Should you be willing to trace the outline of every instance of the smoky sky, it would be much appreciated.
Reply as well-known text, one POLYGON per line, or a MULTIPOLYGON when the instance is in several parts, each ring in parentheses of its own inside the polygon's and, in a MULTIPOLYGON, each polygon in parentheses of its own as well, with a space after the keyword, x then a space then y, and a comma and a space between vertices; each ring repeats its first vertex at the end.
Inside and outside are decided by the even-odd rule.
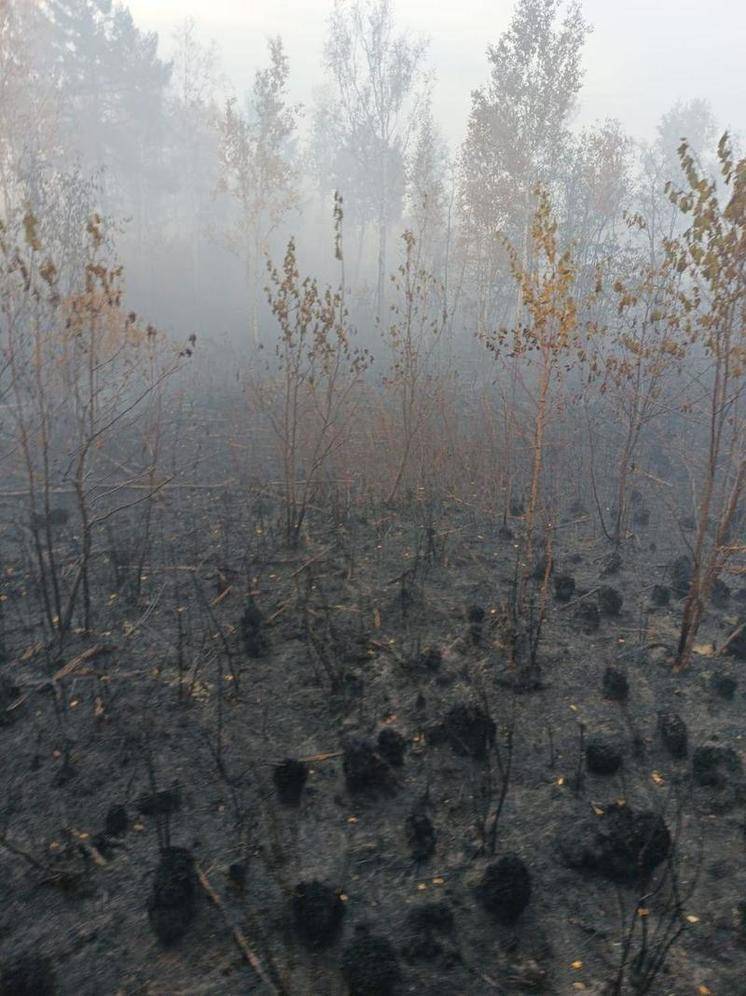
MULTIPOLYGON (((639 138, 652 139, 658 119, 679 99, 703 98, 709 100, 719 126, 741 135, 746 127, 746 4, 733 0, 624 0, 584 0, 583 11, 594 30, 586 42, 584 83, 575 120, 580 126, 609 117, 618 118, 628 131, 639 138)), ((232 90, 240 96, 250 87, 255 71, 266 60, 266 37, 281 34, 291 63, 292 98, 310 105, 314 89, 323 79, 321 57, 332 0, 133 0, 128 4, 139 26, 159 33, 161 55, 169 57, 174 28, 187 17, 193 19, 203 41, 214 40, 219 47, 223 71, 232 90)), ((433 108, 443 131, 453 149, 462 141, 470 103, 470 91, 485 82, 488 74, 485 52, 508 25, 513 7, 512 0, 393 0, 398 25, 429 40, 429 64, 433 74, 433 108)))

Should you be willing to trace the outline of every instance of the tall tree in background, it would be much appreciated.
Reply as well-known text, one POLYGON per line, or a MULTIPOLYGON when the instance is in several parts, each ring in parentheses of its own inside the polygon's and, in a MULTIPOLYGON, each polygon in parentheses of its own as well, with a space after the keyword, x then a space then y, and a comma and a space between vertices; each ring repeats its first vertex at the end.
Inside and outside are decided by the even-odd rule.
POLYGON ((423 251, 427 254, 430 269, 436 262, 445 268, 445 260, 438 257, 445 256, 450 195, 450 159, 447 146, 434 119, 430 102, 426 101, 422 106, 407 167, 407 215, 417 248, 418 264, 422 262, 423 251))
POLYGON ((718 128, 709 103, 699 98, 684 102, 679 101, 660 119, 654 141, 641 147, 638 209, 644 218, 650 265, 661 263, 663 239, 672 238, 683 230, 682 215, 664 194, 666 184, 681 174, 677 151, 684 138, 694 156, 701 157, 713 146, 718 128))
POLYGON ((568 142, 564 169, 558 164, 558 183, 562 188, 563 215, 561 227, 565 241, 572 240, 577 248, 578 279, 595 280, 595 265, 617 257, 628 240, 628 227, 624 221, 625 212, 631 207, 634 193, 633 170, 633 142, 616 119, 609 119, 585 129, 568 142))
POLYGON ((100 171, 82 163, 80 152, 74 148, 69 128, 65 124, 65 114, 69 112, 60 69, 52 58, 55 38, 50 9, 31 0, 9 0, 0 4, 0 219, 12 228, 25 214, 34 214, 38 235, 57 262, 56 285, 63 293, 70 293, 73 276, 81 271, 86 255, 85 223, 98 208, 100 197, 100 171))
MULTIPOLYGON (((339 99, 335 85, 328 84, 317 90, 313 107, 308 161, 319 198, 320 219, 326 216, 330 195, 336 191, 345 192, 345 227, 357 230, 356 247, 347 271, 353 284, 363 284, 363 254, 367 235, 371 227, 377 225, 378 213, 378 196, 369 171, 375 155, 372 136, 362 127, 353 133, 339 113, 339 99)), ((389 224, 400 217, 404 186, 404 169, 402 159, 397 159, 393 174, 389 167, 388 176, 393 179, 389 191, 387 212, 389 224)))
POLYGON ((286 215, 298 202, 298 171, 292 156, 292 144, 296 131, 299 109, 289 103, 287 92, 289 66, 280 37, 269 40, 270 66, 257 72, 246 110, 242 112, 234 99, 228 100, 218 123, 220 141, 218 190, 232 198, 238 207, 238 221, 226 232, 226 244, 244 260, 250 289, 250 330, 253 343, 258 343, 258 300, 263 255, 268 247, 268 239, 286 215))
POLYGON ((29 179, 49 158, 56 145, 56 127, 60 98, 59 90, 55 85, 53 72, 42 70, 44 61, 42 48, 45 23, 41 8, 32 0, 1 0, 0 5, 0 216, 7 215, 26 199, 26 187, 29 179))
POLYGON ((139 31, 126 7, 114 6, 107 0, 50 0, 44 5, 47 39, 44 56, 62 95, 61 128, 67 165, 79 161, 88 168, 104 167, 103 194, 106 213, 132 214, 138 249, 142 249, 146 221, 153 216, 153 199, 164 181, 161 154, 165 125, 165 96, 171 70, 157 55, 157 34, 139 31))
POLYGON ((479 332, 494 324, 495 301, 489 301, 488 290, 495 286, 499 259, 495 255, 498 233, 505 234, 527 262, 533 191, 537 185, 551 186, 555 165, 568 135, 568 120, 582 82, 581 55, 588 27, 575 0, 567 5, 560 0, 518 0, 511 24, 497 44, 488 47, 490 79, 486 87, 473 92, 467 135, 460 157, 460 206, 469 252, 477 271, 479 332))
POLYGON ((217 137, 213 125, 218 115, 217 96, 220 85, 218 54, 214 43, 203 45, 198 39, 194 21, 186 18, 173 33, 174 52, 169 105, 171 125, 171 143, 174 159, 172 170, 179 180, 176 198, 177 206, 176 214, 178 231, 173 233, 175 239, 186 238, 187 262, 189 273, 190 306, 193 312, 199 303, 202 267, 201 251, 208 226, 208 208, 217 180, 217 137))
POLYGON ((338 183, 338 187, 348 203, 354 204, 364 190, 370 190, 375 201, 375 221, 377 228, 377 277, 376 310, 380 321, 384 311, 387 267, 387 237, 389 225, 400 217, 404 190, 405 158, 414 126, 419 84, 423 81, 424 42, 396 32, 391 0, 336 0, 325 51, 325 61, 336 88, 341 145, 340 155, 347 168, 349 183, 338 183))

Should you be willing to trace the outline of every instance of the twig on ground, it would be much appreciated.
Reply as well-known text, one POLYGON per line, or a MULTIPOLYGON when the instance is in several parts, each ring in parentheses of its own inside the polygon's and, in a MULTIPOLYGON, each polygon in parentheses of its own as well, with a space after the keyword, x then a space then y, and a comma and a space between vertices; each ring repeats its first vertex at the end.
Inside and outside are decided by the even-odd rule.
POLYGON ((245 936, 238 926, 233 923, 220 897, 211 884, 205 873, 198 864, 196 870, 199 883, 212 902, 217 908, 230 931, 235 943, 250 966, 270 991, 278 996, 284 996, 284 992, 270 978, 257 955, 252 951, 245 936))

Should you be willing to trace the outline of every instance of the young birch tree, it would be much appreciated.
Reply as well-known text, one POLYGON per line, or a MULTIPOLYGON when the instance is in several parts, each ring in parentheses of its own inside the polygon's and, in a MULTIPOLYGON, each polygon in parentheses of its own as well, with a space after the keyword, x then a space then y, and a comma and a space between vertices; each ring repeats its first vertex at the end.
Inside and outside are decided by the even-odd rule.
POLYGON ((119 513, 153 497, 163 484, 146 472, 123 480, 109 460, 118 435, 132 428, 147 399, 178 369, 186 352, 171 348, 151 326, 144 327, 123 305, 120 267, 107 264, 101 221, 95 216, 87 224, 88 258, 71 293, 61 294, 58 267, 42 246, 35 217, 27 213, 22 224, 22 237, 0 224, 0 343, 10 389, 10 419, 17 459, 11 473, 27 503, 27 520, 44 619, 60 651, 78 613, 83 630, 91 629, 96 604, 92 572, 100 528, 119 513), (72 565, 60 561, 54 528, 69 517, 75 524, 77 555, 72 565), (72 516, 66 508, 60 520, 59 494, 71 494, 72 516), (144 484, 141 496, 132 498, 132 487, 144 484))
POLYGON ((357 389, 372 359, 367 351, 354 345, 345 302, 342 235, 342 199, 336 194, 334 212, 335 236, 335 257, 340 265, 340 281, 336 288, 321 286, 315 278, 300 276, 294 239, 289 240, 281 268, 268 262, 268 300, 280 332, 276 350, 278 376, 253 384, 254 401, 267 416, 280 447, 282 463, 285 539, 292 548, 299 545, 310 502, 335 454, 344 444, 351 431, 359 402, 357 389))
POLYGON ((608 525, 601 514, 602 528, 616 548, 621 545, 627 532, 630 491, 640 448, 646 431, 651 424, 673 410, 683 388, 674 389, 673 373, 682 374, 687 353, 686 342, 670 328, 670 287, 666 267, 648 265, 646 259, 634 251, 623 268, 619 261, 612 264, 618 274, 612 287, 617 312, 607 323, 594 357, 596 373, 601 375, 601 392, 611 400, 615 417, 621 428, 621 442, 616 455, 616 474, 612 478, 615 496, 611 521, 608 525))
MULTIPOLYGON (((387 498, 388 502, 394 502, 414 460, 417 441, 421 438, 435 403, 438 352, 446 320, 442 284, 419 263, 417 242, 412 232, 406 230, 402 237, 404 245, 404 258, 392 280, 396 297, 392 307, 392 320, 383 336, 390 353, 390 367, 385 379, 386 390, 394 399, 396 470, 387 498)), ((415 474, 422 468, 414 467, 415 474)))
MULTIPOLYGON (((464 237, 471 262, 477 300, 477 330, 481 335, 489 328, 513 319, 512 315, 502 320, 497 315, 500 266, 504 263, 499 235, 505 232, 519 252, 525 268, 531 243, 532 190, 540 183, 549 190, 567 134, 567 122, 582 82, 581 55, 588 28, 578 3, 563 4, 562 0, 518 0, 510 26, 497 43, 488 47, 490 78, 487 86, 474 91, 466 138, 460 154, 459 203, 464 237)), ((503 288, 507 295, 504 305, 516 301, 509 288, 503 288)))
POLYGON ((419 85, 423 77, 424 42, 396 33, 391 0, 335 0, 325 52, 326 64, 335 84, 342 125, 340 132, 344 152, 357 165, 355 190, 340 189, 346 200, 354 200, 372 189, 375 206, 377 234, 377 274, 376 315, 382 321, 385 308, 388 230, 392 219, 400 216, 404 182, 405 157, 414 125, 419 85))
POLYGON ((697 526, 692 551, 692 579, 684 606, 674 666, 680 670, 688 664, 712 587, 734 556, 746 552, 744 540, 733 535, 733 527, 746 491, 746 280, 746 158, 736 162, 727 134, 719 141, 718 154, 723 193, 719 191, 717 182, 704 176, 686 140, 678 148, 687 186, 679 191, 669 182, 667 189, 672 203, 691 221, 680 237, 664 241, 669 265, 683 278, 679 292, 680 312, 674 323, 704 355, 705 402, 701 410, 707 426, 706 457, 697 474, 697 526))
POLYGON ((169 107, 173 130, 173 152, 180 182, 177 215, 174 224, 179 236, 185 239, 188 251, 189 269, 188 289, 191 314, 199 307, 202 278, 204 242, 208 226, 208 205, 215 186, 217 162, 216 134, 213 125, 218 113, 217 96, 220 83, 218 54, 214 43, 204 46, 199 42, 193 20, 185 19, 174 33, 174 54, 169 107))
POLYGON ((505 241, 512 272, 518 286, 527 321, 484 339, 487 347, 498 355, 523 366, 521 380, 527 393, 530 458, 530 479, 519 552, 515 590, 511 608, 511 655, 513 665, 522 668, 522 680, 532 682, 537 672, 537 651, 545 610, 551 562, 551 547, 547 551, 538 615, 534 611, 528 589, 537 550, 537 530, 540 517, 544 516, 550 538, 552 516, 547 513, 543 483, 544 462, 548 435, 566 373, 576 359, 584 357, 584 342, 579 330, 579 310, 575 293, 575 264, 570 248, 562 251, 558 245, 557 228, 547 191, 539 187, 535 192, 537 203, 530 231, 530 267, 524 265, 522 249, 505 241))
POLYGON ((296 131, 299 109, 288 102, 289 65, 281 40, 278 36, 269 41, 270 66, 256 73, 253 89, 245 112, 239 108, 235 99, 228 99, 218 124, 220 142, 218 191, 227 194, 235 203, 238 214, 236 222, 225 235, 226 246, 244 261, 250 295, 249 316, 251 341, 256 345, 259 341, 258 310, 263 258, 269 247, 269 238, 299 199, 297 168, 292 160, 292 141, 296 131))

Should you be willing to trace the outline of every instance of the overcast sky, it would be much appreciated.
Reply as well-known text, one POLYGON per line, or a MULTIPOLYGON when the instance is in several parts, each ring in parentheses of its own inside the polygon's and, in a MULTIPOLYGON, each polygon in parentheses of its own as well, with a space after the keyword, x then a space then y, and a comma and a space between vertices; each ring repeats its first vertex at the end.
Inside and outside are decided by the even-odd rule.
MULTIPOLYGON (((720 126, 742 134, 746 131, 746 0, 584 0, 585 17, 594 27, 585 47, 586 74, 578 120, 582 123, 615 116, 637 137, 651 138, 658 118, 679 98, 703 97, 710 101, 720 126)), ((223 68, 239 95, 251 86, 255 69, 265 61, 266 36, 281 34, 290 60, 293 98, 311 103, 311 89, 322 77, 320 59, 332 0, 130 0, 128 5, 139 25, 159 32, 163 56, 170 54, 172 29, 187 16, 194 19, 203 38, 216 40, 221 51, 223 68)), ((393 0, 400 25, 429 38, 429 62, 435 73, 434 110, 449 141, 455 146, 463 137, 471 90, 487 78, 486 45, 496 41, 509 22, 513 0, 393 0)))

